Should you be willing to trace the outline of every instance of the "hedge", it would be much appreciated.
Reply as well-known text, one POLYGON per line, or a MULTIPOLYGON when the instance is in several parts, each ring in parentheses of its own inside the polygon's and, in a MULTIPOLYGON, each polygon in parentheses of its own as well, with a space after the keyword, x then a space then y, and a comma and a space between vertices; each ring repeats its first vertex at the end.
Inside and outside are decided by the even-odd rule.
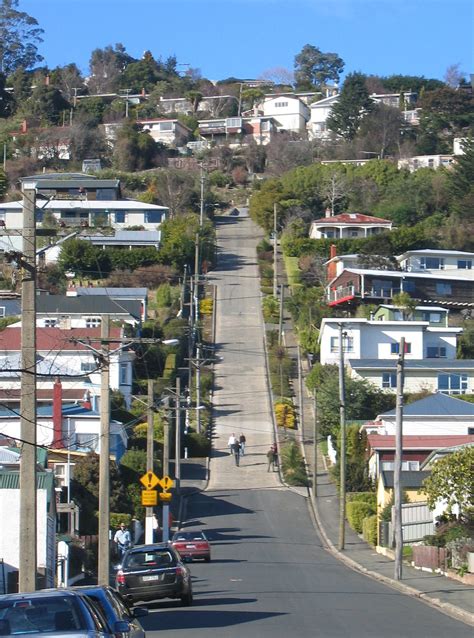
POLYGON ((346 509, 347 515, 347 519, 351 527, 358 533, 362 533, 362 526, 364 518, 375 514, 374 508, 370 505, 362 501, 353 501, 347 503, 346 509))
POLYGON ((368 504, 376 511, 377 504, 376 501, 376 492, 350 492, 352 493, 347 493, 346 498, 346 503, 353 502, 363 502, 368 504))
POLYGON ((126 524, 127 527, 129 527, 131 523, 131 514, 125 513, 110 513, 110 528, 114 530, 118 528, 122 522, 126 524))
POLYGON ((362 522, 362 532, 364 540, 374 546, 377 545, 377 539, 378 519, 377 515, 373 513, 373 515, 365 517, 362 522))
POLYGON ((292 403, 288 401, 279 401, 274 404, 276 422, 278 426, 288 428, 294 428, 296 425, 296 420, 295 409, 292 403))
POLYGON ((164 369, 163 374, 163 378, 168 379, 172 377, 172 375, 176 368, 176 355, 175 353, 171 353, 167 355, 164 369))

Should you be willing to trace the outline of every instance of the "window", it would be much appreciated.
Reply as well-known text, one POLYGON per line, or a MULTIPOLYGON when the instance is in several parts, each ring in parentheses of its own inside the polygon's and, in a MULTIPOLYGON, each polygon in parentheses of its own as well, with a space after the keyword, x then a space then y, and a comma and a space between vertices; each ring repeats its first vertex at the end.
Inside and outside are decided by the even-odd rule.
POLYGON ((444 269, 444 259, 436 257, 420 257, 420 265, 421 269, 444 269))
POLYGON ((415 284, 413 281, 409 281, 405 280, 402 283, 402 288, 404 292, 407 292, 411 293, 415 292, 415 284))
POLYGON ((472 268, 472 260, 462 259, 464 260, 459 260, 457 261, 457 265, 458 269, 467 269, 471 270, 472 268))
POLYGON ((95 371, 98 367, 94 361, 84 361, 82 362, 81 363, 81 372, 87 373, 95 371))
MULTIPOLYGON (((400 344, 398 343, 391 343, 391 354, 399 354, 400 352, 400 344)), ((405 342, 405 348, 404 350, 405 354, 410 353, 411 353, 411 343, 409 342, 405 342)))
MULTIPOLYGON (((353 352, 354 348, 353 337, 343 336, 343 352, 353 352)), ((339 352, 339 336, 333 336, 330 340, 330 348, 332 353, 336 353, 339 352)))
POLYGON ((161 122, 159 126, 161 132, 162 131, 172 131, 173 129, 173 122, 161 122))
POLYGON ((275 102, 275 108, 283 108, 288 107, 288 102, 275 102))
MULTIPOLYGON (((402 461, 401 466, 402 471, 419 471, 420 461, 402 461)), ((394 471, 394 461, 382 461, 382 471, 394 471)))
POLYGON ((125 211, 116 211, 112 214, 114 214, 115 223, 126 223, 126 215, 125 211))
POLYGON ((398 310, 394 310, 396 311, 393 311, 393 320, 397 321, 401 321, 404 319, 402 311, 398 310))
POLYGON ((98 435, 91 433, 76 433, 76 448, 82 448, 95 450, 98 444, 98 435))
POLYGON ((86 317, 85 320, 86 328, 95 328, 100 326, 101 324, 101 318, 99 317, 86 317))
POLYGON ((427 358, 445 358, 446 356, 446 347, 438 346, 428 346, 427 349, 427 358))
POLYGON ((427 321, 431 323, 441 323, 442 319, 441 313, 427 312, 423 312, 422 315, 422 319, 423 321, 427 321))
POLYGON ((144 213, 145 223, 152 223, 157 224, 161 223, 162 215, 161 211, 155 211, 151 210, 153 211, 145 211, 144 213))
POLYGON ((120 364, 120 385, 127 385, 128 383, 128 365, 126 364, 120 364))
POLYGON ((449 283, 443 283, 439 282, 437 283, 436 284, 436 294, 441 295, 451 295, 452 293, 452 285, 449 283))
POLYGON ((226 126, 232 128, 237 128, 242 126, 242 119, 240 118, 228 118, 226 121, 226 126))
POLYGON ((116 190, 113 188, 98 188, 96 191, 96 195, 95 199, 101 201, 106 201, 115 200, 117 199, 116 194, 116 190))
POLYGON ((54 464, 54 472, 57 482, 59 486, 65 486, 66 484, 67 475, 66 468, 66 464, 54 464))
POLYGON ((397 384, 396 377, 396 373, 388 372, 384 372, 382 378, 382 388, 396 388, 397 384))
POLYGON ((444 393, 451 394, 461 394, 465 393, 468 389, 468 379, 467 375, 453 374, 438 374, 438 390, 444 393))
POLYGON ((54 327, 56 326, 58 322, 57 319, 45 319, 44 322, 44 326, 47 327, 54 327))

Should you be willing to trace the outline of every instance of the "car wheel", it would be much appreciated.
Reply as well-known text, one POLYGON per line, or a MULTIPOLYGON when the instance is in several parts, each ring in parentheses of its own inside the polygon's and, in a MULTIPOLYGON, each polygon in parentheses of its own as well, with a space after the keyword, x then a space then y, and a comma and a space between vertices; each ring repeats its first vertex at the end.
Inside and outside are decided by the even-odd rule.
POLYGON ((211 562, 211 558, 212 557, 208 556, 204 559, 207 563, 211 562))
POLYGON ((181 596, 181 603, 186 606, 191 606, 193 602, 193 596, 192 591, 190 591, 185 594, 181 596))

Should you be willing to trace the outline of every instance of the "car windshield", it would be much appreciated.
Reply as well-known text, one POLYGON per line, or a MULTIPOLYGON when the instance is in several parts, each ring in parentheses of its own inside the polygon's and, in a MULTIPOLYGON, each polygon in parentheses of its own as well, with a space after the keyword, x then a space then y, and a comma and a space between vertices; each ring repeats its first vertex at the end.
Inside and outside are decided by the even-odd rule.
POLYGON ((128 568, 146 568, 167 567, 175 564, 175 560, 173 554, 167 550, 152 550, 148 551, 139 551, 130 553, 126 558, 123 567, 128 568))
POLYGON ((194 532, 192 530, 188 532, 179 532, 174 535, 173 541, 189 541, 191 540, 200 541, 207 540, 203 533, 198 531, 194 532))
POLYGON ((87 629, 86 623, 77 601, 72 596, 64 597, 58 596, 29 598, 25 595, 18 599, 1 600, 0 605, 0 635, 15 635, 82 630, 87 629))

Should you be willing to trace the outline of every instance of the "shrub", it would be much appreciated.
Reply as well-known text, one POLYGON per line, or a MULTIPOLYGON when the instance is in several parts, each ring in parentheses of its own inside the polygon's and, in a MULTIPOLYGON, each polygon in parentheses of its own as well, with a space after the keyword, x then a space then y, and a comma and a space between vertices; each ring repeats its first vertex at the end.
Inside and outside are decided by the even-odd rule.
POLYGON ((300 450, 298 446, 294 441, 281 448, 281 465, 284 478, 287 484, 295 486, 307 486, 309 482, 306 471, 304 460, 300 450))
POLYGON ((175 353, 171 353, 167 355, 164 369, 163 374, 163 378, 167 379, 171 378, 176 368, 176 355, 175 353))
POLYGON ((369 504, 375 511, 376 507, 376 492, 353 492, 347 494, 347 502, 363 502, 369 504))
POLYGON ((169 283, 164 283, 159 286, 156 292, 156 301, 159 308, 170 307, 172 303, 172 299, 171 288, 169 283))
POLYGON ((205 298, 200 301, 200 311, 201 315, 211 315, 213 310, 213 299, 209 297, 205 298))
POLYGON ((296 427, 296 420, 295 409, 291 401, 277 401, 274 406, 275 412, 276 422, 279 427, 292 428, 296 427))
POLYGON ((354 501, 347 503, 346 507, 347 517, 349 523, 354 530, 358 533, 362 533, 362 524, 364 518, 375 514, 374 508, 369 504, 362 501, 354 501))
POLYGON ((188 451, 188 456, 193 457, 204 457, 209 455, 210 451, 210 442, 206 435, 201 433, 191 432, 184 436, 184 447, 187 447, 188 451))
POLYGON ((111 529, 117 529, 123 521, 128 528, 131 523, 131 515, 123 513, 114 513, 110 512, 110 525, 111 529))
POLYGON ((263 314, 265 322, 272 323, 278 321, 279 317, 279 302, 274 296, 268 296, 263 298, 262 304, 263 308, 263 314))
POLYGON ((362 532, 364 540, 374 546, 377 544, 377 532, 378 522, 377 515, 373 513, 373 515, 365 517, 362 522, 362 532))

